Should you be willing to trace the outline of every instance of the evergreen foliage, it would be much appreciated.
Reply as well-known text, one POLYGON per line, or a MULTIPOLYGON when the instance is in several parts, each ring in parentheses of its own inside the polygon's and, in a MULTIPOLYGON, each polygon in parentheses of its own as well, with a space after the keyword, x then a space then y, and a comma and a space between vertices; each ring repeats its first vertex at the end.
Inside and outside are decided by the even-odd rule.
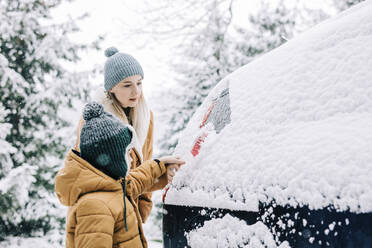
POLYGON ((88 76, 92 72, 77 73, 71 72, 65 68, 64 64, 77 62, 79 58, 78 52, 85 49, 98 48, 97 42, 90 46, 83 44, 75 44, 69 39, 68 35, 79 30, 73 20, 67 23, 54 23, 51 16, 51 9, 61 4, 62 0, 41 0, 37 1, 21 0, 0 0, 0 127, 0 145, 2 146, 0 156, 0 241, 10 236, 20 236, 24 237, 43 236, 50 232, 64 231, 65 212, 62 211, 54 193, 54 177, 57 170, 63 163, 63 158, 71 139, 74 129, 63 115, 72 108, 74 99, 80 99, 86 96, 89 88, 88 76))

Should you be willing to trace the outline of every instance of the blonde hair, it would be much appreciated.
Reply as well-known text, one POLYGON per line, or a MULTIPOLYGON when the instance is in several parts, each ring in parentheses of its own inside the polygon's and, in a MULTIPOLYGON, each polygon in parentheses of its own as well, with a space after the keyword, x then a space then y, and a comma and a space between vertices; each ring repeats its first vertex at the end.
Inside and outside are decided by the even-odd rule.
MULTIPOLYGON (((147 133, 146 134, 143 125, 144 123, 148 123, 149 119, 149 114, 146 102, 144 97, 142 93, 141 95, 136 106, 130 108, 129 117, 131 121, 131 124, 129 121, 126 115, 122 106, 119 101, 113 93, 106 91, 106 96, 110 101, 112 108, 112 110, 116 113, 112 113, 114 114, 122 120, 125 124, 133 126, 137 134, 138 135, 143 138, 141 140, 146 137, 147 133)), ((147 126, 145 129, 147 130, 147 126)))
MULTIPOLYGON (((106 92, 108 98, 111 100, 113 108, 117 114, 117 116, 121 117, 122 121, 126 124, 134 125, 136 117, 135 111, 136 113, 136 107, 132 107, 130 108, 129 117, 132 122, 133 123, 129 123, 129 121, 125 112, 122 106, 119 101, 114 94, 110 92, 106 92)), ((141 101, 142 95, 141 96, 139 100, 140 101, 141 101)))

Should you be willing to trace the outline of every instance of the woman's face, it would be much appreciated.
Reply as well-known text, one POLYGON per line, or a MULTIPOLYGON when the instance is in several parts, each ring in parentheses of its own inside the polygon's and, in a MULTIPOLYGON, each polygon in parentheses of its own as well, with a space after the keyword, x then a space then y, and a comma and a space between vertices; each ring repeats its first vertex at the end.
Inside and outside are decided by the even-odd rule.
POLYGON ((142 77, 139 75, 133 75, 135 76, 128 77, 126 78, 122 81, 114 86, 109 92, 115 95, 116 99, 120 102, 121 106, 125 108, 128 107, 134 107, 137 105, 140 98, 142 94, 142 77))

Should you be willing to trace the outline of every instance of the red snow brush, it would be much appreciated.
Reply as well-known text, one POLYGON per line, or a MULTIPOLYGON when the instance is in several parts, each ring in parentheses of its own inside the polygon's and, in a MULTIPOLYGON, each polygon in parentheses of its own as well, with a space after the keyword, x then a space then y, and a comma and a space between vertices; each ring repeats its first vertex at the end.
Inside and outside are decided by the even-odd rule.
POLYGON ((198 155, 199 153, 199 151, 201 147, 201 143, 204 142, 205 138, 209 135, 206 133, 201 134, 203 135, 198 136, 198 138, 197 138, 191 151, 191 152, 194 157, 198 155))
POLYGON ((165 203, 165 198, 170 187, 171 186, 167 186, 167 187, 164 192, 162 196, 162 202, 165 203))
POLYGON ((205 124, 208 119, 209 116, 213 109, 215 105, 215 101, 213 101, 211 105, 208 109, 204 117, 200 126, 201 129, 205 124))

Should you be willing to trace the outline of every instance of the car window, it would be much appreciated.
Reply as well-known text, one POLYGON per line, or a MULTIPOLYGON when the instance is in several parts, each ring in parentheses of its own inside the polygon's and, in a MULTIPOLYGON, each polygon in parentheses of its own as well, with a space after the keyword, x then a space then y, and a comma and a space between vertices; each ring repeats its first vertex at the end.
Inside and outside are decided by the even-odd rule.
MULTIPOLYGON (((231 114, 229 88, 227 87, 217 97, 212 100, 211 104, 204 115, 204 117, 199 127, 202 128, 210 123, 218 135, 223 128, 231 122, 231 114)), ((194 157, 198 155, 202 144, 208 136, 208 132, 203 132, 199 135, 198 135, 194 142, 194 144, 191 150, 191 153, 194 157)))
POLYGON ((221 131, 227 124, 231 123, 231 112, 230 105, 229 92, 229 88, 226 88, 221 92, 219 96, 215 101, 214 107, 213 108, 205 124, 212 123, 217 134, 221 132, 221 131))

